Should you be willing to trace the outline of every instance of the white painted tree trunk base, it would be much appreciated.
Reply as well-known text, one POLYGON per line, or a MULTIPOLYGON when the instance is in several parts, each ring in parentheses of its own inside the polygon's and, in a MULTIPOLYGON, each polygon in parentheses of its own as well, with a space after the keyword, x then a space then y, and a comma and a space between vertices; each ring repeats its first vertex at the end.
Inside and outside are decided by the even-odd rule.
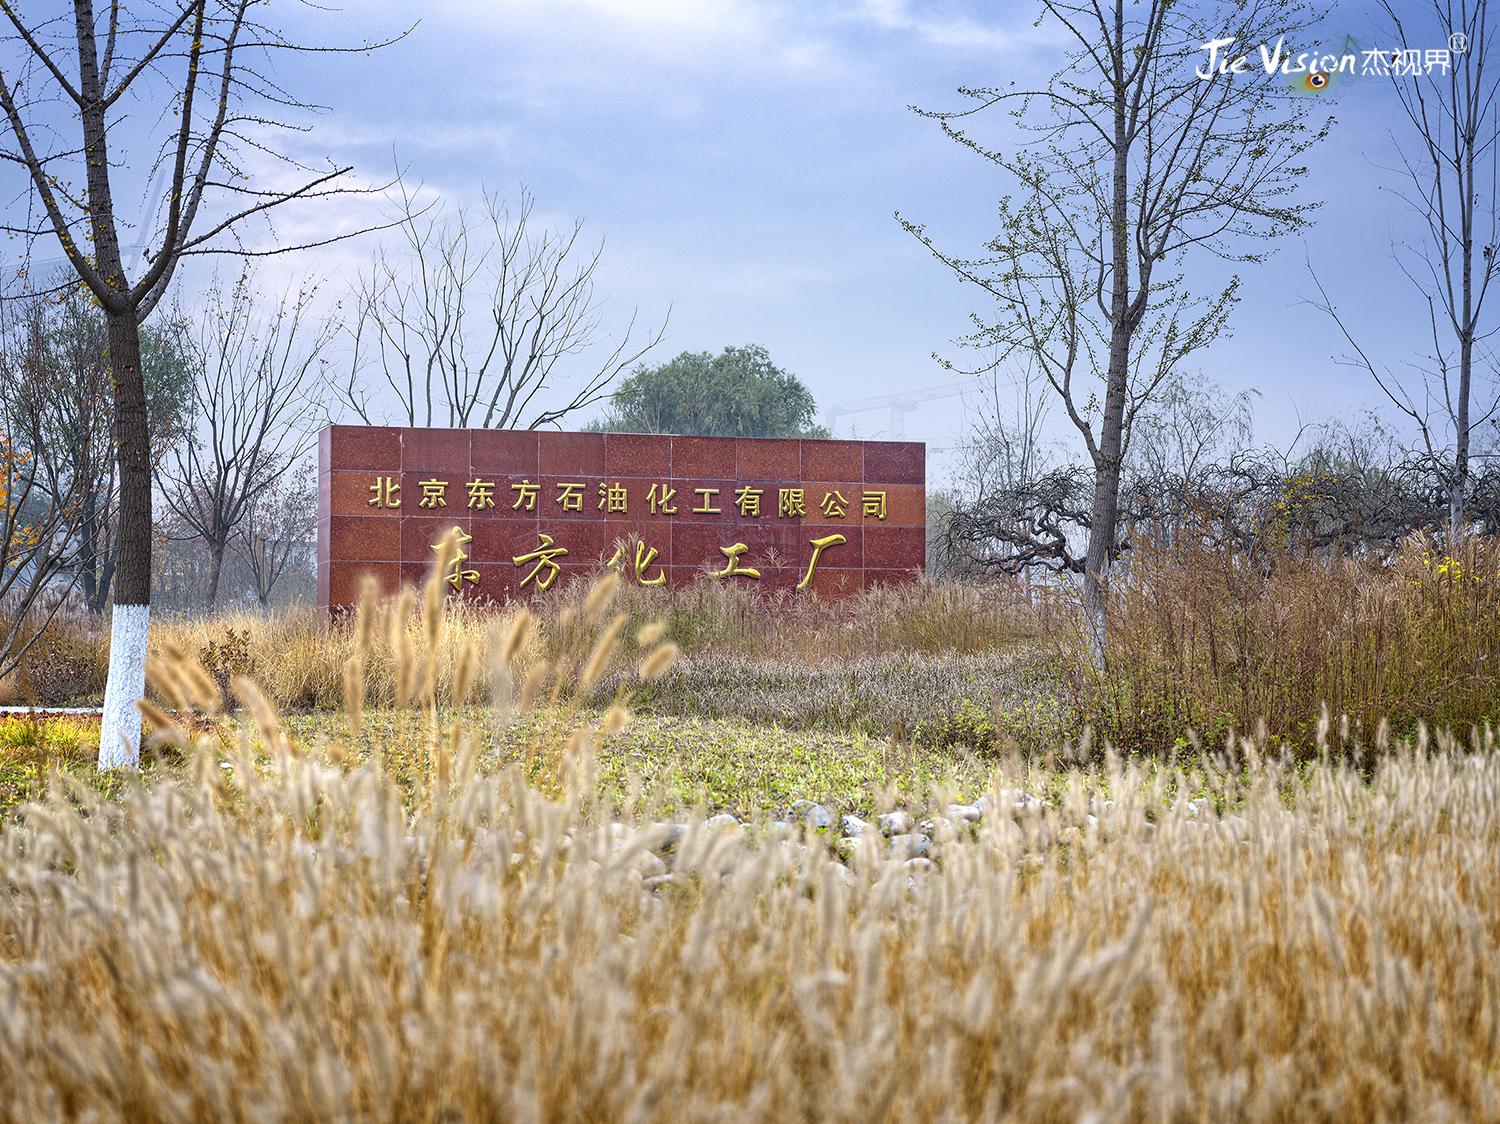
POLYGON ((116 604, 113 608, 109 667, 102 719, 98 766, 101 770, 119 768, 135 769, 139 765, 142 722, 137 703, 144 696, 145 670, 149 633, 149 605, 116 604))

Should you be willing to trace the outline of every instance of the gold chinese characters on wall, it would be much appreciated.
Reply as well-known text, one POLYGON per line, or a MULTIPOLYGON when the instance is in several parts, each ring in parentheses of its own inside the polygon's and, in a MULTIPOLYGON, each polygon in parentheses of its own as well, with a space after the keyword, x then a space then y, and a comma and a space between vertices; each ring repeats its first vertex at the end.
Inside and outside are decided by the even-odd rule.
MULTIPOLYGON (((880 522, 887 518, 887 492, 883 489, 810 489, 800 486, 738 486, 727 490, 714 485, 690 488, 691 507, 678 508, 678 487, 657 481, 646 489, 643 510, 654 516, 675 516, 684 510, 695 515, 724 514, 726 501, 741 519, 783 523, 808 518, 809 508, 824 519, 845 519, 856 505, 864 519, 880 522)), ((545 493, 542 485, 527 478, 506 483, 475 477, 459 486, 437 477, 417 481, 416 507, 427 514, 445 511, 503 514, 495 499, 498 491, 511 512, 526 516, 584 514, 587 501, 605 518, 631 514, 629 488, 621 481, 599 481, 591 496, 584 482, 558 481, 545 493)), ((509 557, 508 561, 520 571, 518 587, 546 591, 563 572, 559 559, 569 556, 565 522, 551 532, 538 531, 536 548, 509 557)), ((641 586, 665 586, 668 576, 659 561, 661 552, 643 537, 632 543, 617 542, 605 564, 641 586)), ((714 578, 759 581, 762 575, 744 542, 718 547, 724 564, 704 571, 714 578)), ((482 581, 469 552, 472 536, 455 524, 455 549, 447 564, 446 581, 457 590, 482 581)), ((834 532, 808 538, 808 557, 795 588, 809 588, 825 553, 849 543, 845 534, 834 532)), ((404 508, 403 485, 390 475, 376 475, 369 486, 368 506, 392 512, 404 508)))
MULTIPOLYGON (((775 518, 806 518, 809 492, 803 487, 771 488, 743 486, 732 489, 733 504, 742 518, 772 518, 768 501, 763 513, 762 501, 775 491, 775 518)), ((465 482, 462 496, 455 496, 453 505, 480 512, 496 509, 496 481, 476 478, 465 482)), ((403 507, 402 485, 390 475, 376 476, 369 488, 369 507, 392 511, 403 507)), ((621 481, 599 481, 596 509, 606 515, 630 515, 628 488, 621 481)), ((585 509, 585 484, 581 482, 557 482, 551 500, 557 513, 582 513, 585 509)), ((521 513, 539 512, 542 485, 526 479, 508 484, 512 495, 509 509, 521 513)), ((432 510, 449 508, 449 481, 435 478, 419 481, 418 508, 432 510)), ((650 484, 645 502, 651 515, 677 515, 679 510, 676 504, 677 489, 664 483, 650 484)), ((813 510, 827 520, 845 518, 852 501, 840 490, 823 490, 813 510)), ((882 489, 864 489, 860 494, 860 511, 865 518, 882 521, 886 518, 887 492, 882 489)), ((691 490, 697 499, 690 511, 695 514, 721 514, 720 487, 698 487, 691 490)))

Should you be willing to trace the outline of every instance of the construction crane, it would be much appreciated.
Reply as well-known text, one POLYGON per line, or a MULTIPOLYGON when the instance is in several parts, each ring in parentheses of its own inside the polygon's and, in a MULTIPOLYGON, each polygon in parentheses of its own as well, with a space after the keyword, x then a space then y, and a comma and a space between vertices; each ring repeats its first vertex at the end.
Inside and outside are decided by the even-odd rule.
POLYGON ((905 439, 905 416, 928 402, 960 396, 979 389, 978 384, 972 379, 929 388, 919 389, 863 399, 848 404, 829 407, 825 415, 825 424, 831 435, 839 418, 879 410, 889 410, 889 437, 894 440, 905 439))

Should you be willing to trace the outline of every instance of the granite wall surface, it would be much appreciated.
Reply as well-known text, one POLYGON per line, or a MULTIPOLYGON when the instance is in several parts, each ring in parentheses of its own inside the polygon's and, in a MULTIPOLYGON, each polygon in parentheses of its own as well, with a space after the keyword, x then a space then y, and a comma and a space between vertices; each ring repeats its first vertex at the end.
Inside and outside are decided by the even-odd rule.
POLYGON ((318 592, 320 605, 332 608, 353 604, 362 572, 373 573, 385 590, 425 580, 435 559, 434 544, 457 527, 461 556, 445 574, 457 593, 470 598, 497 600, 536 596, 612 563, 627 580, 676 588, 704 575, 768 591, 795 590, 833 597, 877 584, 911 580, 923 568, 925 553, 925 445, 912 442, 684 437, 655 435, 334 426, 323 429, 319 442, 318 592))

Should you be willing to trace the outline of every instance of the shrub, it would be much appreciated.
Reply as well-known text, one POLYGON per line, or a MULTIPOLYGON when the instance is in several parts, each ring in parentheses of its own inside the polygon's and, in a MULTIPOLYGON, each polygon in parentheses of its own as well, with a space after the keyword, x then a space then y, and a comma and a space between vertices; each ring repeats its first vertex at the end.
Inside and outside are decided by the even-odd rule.
POLYGON ((35 706, 54 706, 75 705, 102 695, 107 673, 107 643, 102 623, 81 613, 64 612, 57 615, 42 628, 23 658, 14 678, 13 695, 18 701, 35 706))
POLYGON ((255 663, 251 653, 250 632, 248 627, 237 630, 226 626, 221 637, 209 639, 199 654, 199 661, 224 696, 228 697, 231 681, 236 677, 254 675, 255 663))
POLYGON ((1001 735, 992 711, 979 706, 966 697, 935 718, 919 723, 913 733, 914 740, 923 746, 935 748, 967 748, 981 756, 994 756, 1001 746, 1001 735))
POLYGON ((1274 740, 1311 750, 1325 705, 1335 720, 1335 738, 1371 741, 1383 720, 1409 732, 1420 722, 1461 729, 1492 722, 1500 710, 1500 543, 1472 539, 1452 556, 1421 540, 1410 540, 1392 558, 1324 557, 1284 550, 1254 560, 1228 547, 1208 547, 1185 538, 1163 549, 1144 542, 1111 574, 1108 637, 1102 674, 1080 659, 1068 681, 1076 711, 1115 743, 1133 749, 1160 749, 1189 727, 1211 743, 1264 722, 1274 740))

